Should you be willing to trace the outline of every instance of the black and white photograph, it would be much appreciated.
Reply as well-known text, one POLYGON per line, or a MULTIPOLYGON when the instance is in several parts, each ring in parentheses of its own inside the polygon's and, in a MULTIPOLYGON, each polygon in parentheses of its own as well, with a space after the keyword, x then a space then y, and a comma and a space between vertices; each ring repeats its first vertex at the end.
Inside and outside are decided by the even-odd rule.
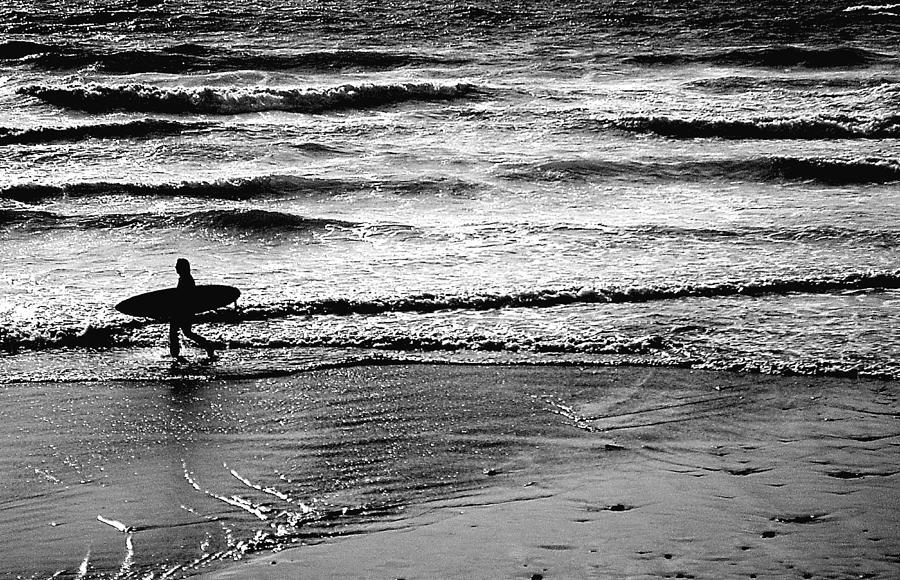
POLYGON ((266 580, 897 579, 900 575, 900 7, 894 0, 540 0, 0 0, 0 580, 266 580))

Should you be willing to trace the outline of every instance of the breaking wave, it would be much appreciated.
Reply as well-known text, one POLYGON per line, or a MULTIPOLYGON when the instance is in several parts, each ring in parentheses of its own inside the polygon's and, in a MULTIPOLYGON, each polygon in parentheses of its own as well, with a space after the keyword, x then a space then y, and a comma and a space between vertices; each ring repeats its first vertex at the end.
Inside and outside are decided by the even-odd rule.
POLYGON ((644 65, 668 65, 703 64, 773 68, 796 67, 816 68, 859 67, 890 60, 889 56, 874 51, 853 47, 841 46, 826 48, 815 48, 778 45, 729 49, 697 53, 687 53, 683 52, 638 54, 628 57, 626 61, 644 65))
POLYGON ((42 211, 14 210, 0 210, 0 225, 44 227, 75 227, 84 229, 97 228, 149 228, 188 227, 202 229, 235 230, 245 232, 280 232, 315 231, 330 228, 350 228, 360 225, 352 222, 318 218, 310 218, 288 213, 255 209, 218 209, 179 214, 110 214, 98 216, 81 217, 60 215, 42 211))
POLYGON ((799 140, 840 139, 877 139, 900 138, 900 114, 880 117, 824 116, 788 118, 763 118, 740 120, 721 118, 677 118, 662 116, 637 116, 603 120, 598 121, 601 127, 639 133, 649 133, 676 139, 709 138, 738 139, 795 139, 799 140))
POLYGON ((68 70, 90 67, 103 72, 126 74, 149 72, 174 73, 189 73, 240 70, 277 70, 310 69, 314 70, 351 69, 382 70, 414 65, 435 64, 458 64, 464 61, 425 54, 371 50, 339 50, 290 53, 237 51, 191 43, 173 45, 155 49, 123 50, 108 49, 79 45, 53 44, 25 41, 0 42, 0 59, 16 64, 51 70, 68 70))
POLYGON ((0 42, 0 60, 15 60, 52 51, 55 48, 51 45, 30 41, 13 40, 11 41, 0 42))
POLYGON ((117 110, 177 114, 208 114, 225 115, 269 111, 280 111, 311 114, 350 109, 365 109, 413 101, 446 101, 474 95, 478 91, 473 85, 461 83, 446 85, 419 83, 345 85, 322 89, 235 88, 201 87, 173 87, 169 88, 140 84, 110 86, 93 83, 84 85, 62 86, 31 85, 17 90, 18 94, 29 96, 59 107, 99 113, 117 110))
MULTIPOLYGON (((224 344, 227 348, 337 348, 368 349, 409 352, 451 352, 463 350, 485 352, 515 352, 523 350, 540 353, 605 354, 633 355, 654 353, 671 346, 669 340, 657 335, 626 337, 616 335, 574 343, 557 340, 508 337, 502 340, 475 334, 465 337, 452 337, 442 338, 398 331, 371 331, 366 333, 344 332, 332 333, 305 333, 301 336, 252 340, 233 339, 224 344)), ((146 323, 136 321, 105 326, 47 329, 25 332, 0 326, 0 350, 11 352, 26 350, 42 350, 66 348, 94 348, 99 349, 123 347, 154 346, 159 342, 158 332, 145 332, 146 323)))
POLYGON ((35 183, 16 184, 0 189, 0 199, 8 199, 26 203, 35 203, 48 199, 67 197, 84 197, 114 195, 135 196, 182 197, 239 200, 298 195, 335 195, 372 189, 406 195, 434 193, 445 194, 457 194, 462 191, 469 191, 474 185, 465 182, 441 179, 432 179, 401 181, 358 181, 285 175, 267 175, 254 177, 206 181, 189 181, 169 183, 83 182, 54 185, 35 183))
POLYGON ((239 315, 240 320, 260 320, 299 315, 365 315, 392 312, 408 312, 427 313, 445 310, 486 310, 504 308, 543 308, 577 304, 632 303, 699 298, 754 297, 775 294, 806 293, 829 293, 858 290, 900 289, 900 270, 891 272, 871 272, 851 273, 840 277, 768 279, 674 286, 583 288, 535 290, 519 293, 450 295, 428 294, 400 298, 373 300, 328 299, 245 307, 239 315))
POLYGON ((577 159, 546 162, 536 166, 513 169, 508 173, 508 177, 556 181, 561 180, 593 178, 661 179, 670 180, 725 179, 733 180, 737 179, 760 182, 783 181, 806 181, 834 185, 900 182, 900 162, 887 159, 854 159, 848 160, 821 158, 763 157, 759 158, 662 163, 656 162, 624 162, 605 160, 577 159))
POLYGON ((30 223, 34 223, 45 224, 49 222, 55 222, 59 219, 55 214, 43 211, 17 210, 7 209, 0 209, 0 226, 19 225, 30 223))
MULTIPOLYGON (((398 332, 358 334, 352 332, 330 335, 326 333, 281 339, 273 338, 258 340, 229 340, 219 346, 230 349, 337 349, 347 354, 347 349, 358 349, 360 354, 348 356, 344 360, 265 371, 265 375, 295 373, 313 369, 365 365, 433 363, 516 364, 579 366, 662 366, 757 374, 822 376, 900 380, 900 367, 894 362, 848 359, 817 359, 779 360, 762 356, 716 353, 701 355, 694 353, 674 336, 649 335, 632 337, 615 335, 576 341, 520 337, 491 338, 479 335, 465 337, 442 338, 398 332)), ((148 347, 159 347, 159 332, 148 329, 139 321, 99 327, 51 329, 29 332, 0 327, 0 351, 13 352, 64 349, 98 349, 148 347)), ((252 370, 246 374, 228 375, 235 378, 260 376, 252 370)), ((12 377, 11 381, 20 382, 21 377, 12 377)))
MULTIPOLYGON (((312 218, 290 213, 259 209, 233 208, 208 210, 177 214, 151 213, 71 216, 44 211, 16 209, 0 209, 0 226, 37 230, 55 228, 105 229, 124 228, 148 229, 173 227, 273 234, 341 229, 350 230, 364 227, 368 236, 383 233, 393 236, 400 232, 413 237, 425 235, 430 237, 443 235, 435 232, 423 232, 411 226, 392 223, 360 223, 334 219, 312 218)), ((618 239, 627 244, 656 239, 698 240, 706 242, 738 240, 768 243, 779 241, 810 243, 829 242, 875 245, 883 248, 900 246, 900 230, 882 230, 847 228, 834 226, 784 227, 750 226, 718 229, 652 225, 622 227, 553 225, 505 224, 499 227, 505 233, 511 229, 528 234, 582 234, 593 239, 604 238, 618 239)), ((494 297, 488 303, 507 301, 514 307, 518 299, 494 297)), ((380 307, 361 305, 345 306, 352 311, 374 308, 378 312, 380 307)), ((335 313, 342 308, 339 301, 326 309, 324 313, 335 313)), ((491 235, 495 232, 489 227, 480 229, 479 235, 491 235)), ((609 301, 621 301, 604 290, 601 295, 614 297, 609 301)), ((466 304, 454 298, 449 304, 466 304)), ((391 312, 393 306, 381 306, 391 312)), ((484 296, 473 299, 479 303, 484 296)))
POLYGON ((842 242, 883 248, 900 246, 900 229, 862 229, 831 226, 782 227, 751 226, 727 228, 690 228, 674 226, 650 225, 617 228, 598 225, 590 227, 567 226, 535 227, 524 227, 531 233, 562 232, 572 234, 583 234, 592 239, 603 237, 618 239, 624 244, 631 244, 650 240, 673 239, 680 241, 695 240, 706 242, 728 242, 735 241, 767 244, 780 241, 805 243, 830 242, 842 242))
POLYGON ((209 126, 205 123, 187 123, 157 119, 144 119, 121 123, 105 123, 64 127, 43 127, 20 129, 0 127, 0 145, 23 144, 38 144, 65 141, 70 142, 94 138, 99 139, 124 139, 143 138, 181 134, 187 131, 198 130, 209 126))
MULTIPOLYGON (((248 329, 226 340, 220 347, 235 349, 353 349, 385 352, 385 361, 448 360, 480 353, 496 355, 499 363, 513 355, 535 364, 551 362, 586 364, 649 364, 757 373, 900 378, 900 369, 895 364, 853 355, 839 359, 786 359, 697 343, 690 328, 676 327, 658 334, 636 335, 599 331, 583 337, 533 335, 515 332, 487 333, 459 327, 446 332, 404 324, 376 324, 371 327, 351 321, 346 325, 334 320, 306 320, 308 316, 375 315, 392 312, 423 313, 449 309, 534 308, 580 304, 666 300, 705 297, 737 297, 800 292, 827 293, 900 288, 900 271, 857 273, 837 277, 766 280, 672 287, 541 290, 512 294, 441 296, 423 295, 366 301, 322 300, 301 303, 255 305, 239 310, 227 309, 199 316, 196 322, 243 323, 303 315, 300 320, 248 329)), ((0 350, 10 352, 67 348, 88 349, 159 347, 161 331, 158 324, 132 319, 99 323, 83 327, 0 327, 0 350)))
POLYGON ((14 185, 0 190, 0 198, 8 199, 28 203, 35 203, 45 199, 68 197, 84 197, 114 195, 174 197, 187 197, 238 200, 303 193, 324 193, 344 190, 353 185, 337 180, 307 178, 295 176, 279 176, 275 175, 241 179, 210 181, 166 183, 153 184, 102 182, 82 182, 59 185, 29 184, 14 185))
POLYGON ((346 221, 315 218, 310 218, 288 213, 255 209, 224 209, 200 211, 182 215, 151 214, 123 215, 119 214, 79 219, 77 223, 81 227, 111 228, 126 227, 150 228, 157 227, 182 227, 186 226, 197 228, 248 231, 307 231, 318 230, 330 227, 352 227, 358 224, 346 221))
POLYGON ((900 3, 895 3, 891 4, 871 4, 855 5, 845 8, 842 12, 849 13, 859 12, 872 13, 887 13, 895 11, 900 11, 900 3))
MULTIPOLYGON (((305 301, 247 305, 235 310, 229 309, 197 316, 198 322, 214 322, 235 323, 285 318, 296 316, 329 316, 376 315, 388 313, 429 313, 454 310, 470 310, 479 311, 507 308, 549 308, 569 305, 635 303, 703 298, 754 297, 800 293, 809 294, 829 294, 865 290, 876 291, 900 289, 900 270, 876 272, 856 272, 834 277, 765 279, 704 284, 687 284, 680 286, 662 286, 550 289, 539 289, 516 293, 478 293, 459 295, 424 294, 402 297, 362 300, 334 298, 305 301)), ((140 321, 110 326, 116 331, 144 326, 140 321)))
POLYGON ((694 239, 713 242, 724 239, 734 239, 747 240, 804 242, 839 241, 888 247, 900 246, 900 230, 875 230, 855 229, 830 226, 821 226, 790 228, 752 227, 729 229, 712 229, 708 228, 698 229, 661 226, 632 227, 612 234, 645 238, 662 238, 694 239))
POLYGON ((288 213, 255 209, 235 209, 233 210, 211 210, 195 212, 176 219, 176 223, 183 223, 188 225, 224 229, 255 230, 274 230, 287 231, 300 230, 304 231, 336 227, 352 227, 359 224, 340 220, 317 218, 310 218, 288 213))
POLYGON ((797 90, 850 89, 855 90, 890 89, 896 87, 899 81, 896 77, 879 75, 867 76, 862 78, 853 76, 849 77, 842 76, 828 77, 824 78, 818 75, 802 76, 784 76, 778 77, 766 76, 762 77, 729 75, 692 80, 686 82, 684 86, 719 92, 742 92, 752 90, 765 90, 778 89, 797 90))

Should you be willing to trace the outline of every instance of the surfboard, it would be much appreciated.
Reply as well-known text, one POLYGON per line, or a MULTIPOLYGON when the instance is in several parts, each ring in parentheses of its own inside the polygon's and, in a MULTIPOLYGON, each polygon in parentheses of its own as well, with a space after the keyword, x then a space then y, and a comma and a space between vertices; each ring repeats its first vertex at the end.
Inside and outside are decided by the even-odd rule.
POLYGON ((195 314, 223 307, 236 301, 240 295, 240 291, 235 287, 224 285, 201 285, 189 290, 179 290, 175 288, 163 289, 137 295, 120 302, 115 305, 116 310, 129 316, 151 318, 162 321, 170 321, 176 312, 195 314))

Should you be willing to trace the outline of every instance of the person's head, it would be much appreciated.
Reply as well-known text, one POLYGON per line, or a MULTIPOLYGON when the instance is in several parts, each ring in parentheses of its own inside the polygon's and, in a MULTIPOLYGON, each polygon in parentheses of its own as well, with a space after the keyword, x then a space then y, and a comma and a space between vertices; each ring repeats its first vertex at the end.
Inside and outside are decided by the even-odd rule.
POLYGON ((186 275, 190 274, 190 265, 187 259, 179 258, 176 262, 176 267, 175 265, 176 272, 180 275, 186 275))

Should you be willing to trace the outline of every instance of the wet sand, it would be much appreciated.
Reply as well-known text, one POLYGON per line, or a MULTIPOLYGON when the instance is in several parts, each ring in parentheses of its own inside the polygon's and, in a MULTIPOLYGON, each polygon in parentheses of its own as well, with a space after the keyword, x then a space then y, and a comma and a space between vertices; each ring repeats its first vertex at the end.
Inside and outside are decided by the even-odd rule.
MULTIPOLYGON (((457 497, 409 508, 403 518, 370 526, 359 534, 318 540, 274 554, 261 555, 200 576, 209 580, 330 578, 893 578, 900 567, 900 475, 900 425, 895 382, 718 374, 667 369, 623 368, 576 371, 560 368, 554 395, 545 398, 546 408, 568 423, 574 437, 536 440, 533 457, 520 457, 503 471, 484 473, 490 484, 457 497)), ((553 374, 512 367, 501 372, 507 380, 513 375, 527 391, 551 383, 553 374)), ((465 370, 467 380, 491 381, 498 369, 472 367, 465 370)), ((417 372, 426 377, 445 370, 422 366, 417 372)))
MULTIPOLYGON (((0 493, 0 577, 199 577, 219 580, 243 578, 756 578, 893 578, 900 565, 900 421, 897 382, 809 377, 783 377, 642 367, 399 364, 347 366, 259 378, 232 378, 234 362, 228 356, 214 365, 194 368, 191 375, 142 381, 12 382, 0 388, 0 465, 6 481, 0 493)), ((107 372, 114 374, 123 361, 110 357, 107 372)))

